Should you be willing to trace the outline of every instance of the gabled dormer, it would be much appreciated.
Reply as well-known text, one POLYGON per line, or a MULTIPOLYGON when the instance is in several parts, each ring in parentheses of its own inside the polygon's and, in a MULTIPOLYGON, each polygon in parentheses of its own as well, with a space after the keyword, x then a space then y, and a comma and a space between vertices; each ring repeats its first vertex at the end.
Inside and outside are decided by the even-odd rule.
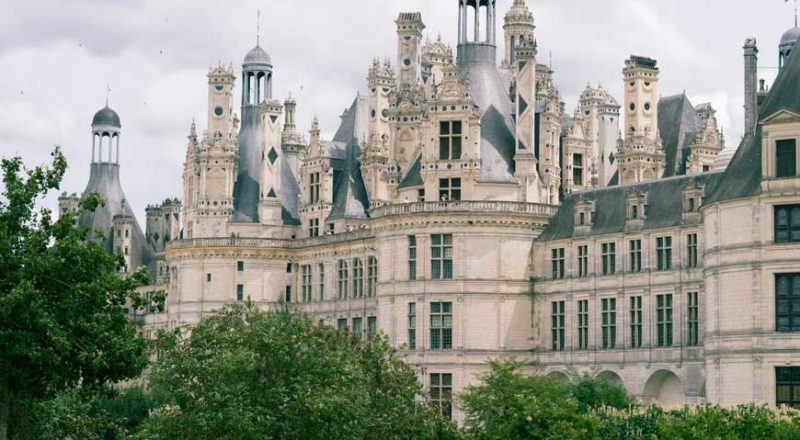
POLYGON ((647 214, 648 194, 637 190, 631 190, 626 193, 626 229, 642 229, 647 214))
POLYGON ((766 192, 790 189, 800 189, 800 156, 798 152, 798 145, 800 141, 800 113, 786 108, 782 108, 761 120, 762 130, 762 191, 766 192))
POLYGON ((682 219, 684 223, 698 223, 700 220, 700 216, 699 209, 702 203, 705 192, 705 187, 695 182, 690 182, 684 186, 682 192, 683 208, 682 219))
POLYGON ((585 235, 589 233, 594 222, 595 202, 586 200, 581 197, 576 202, 574 209, 574 224, 576 235, 585 235))

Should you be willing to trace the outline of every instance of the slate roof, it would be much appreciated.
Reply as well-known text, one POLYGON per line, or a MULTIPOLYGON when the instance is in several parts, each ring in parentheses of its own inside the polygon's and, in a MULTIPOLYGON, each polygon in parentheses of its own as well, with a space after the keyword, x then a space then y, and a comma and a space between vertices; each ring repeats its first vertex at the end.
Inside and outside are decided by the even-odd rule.
POLYGON ((412 164, 408 172, 405 176, 401 181, 399 185, 400 189, 409 187, 420 186, 424 184, 424 183, 421 177, 421 155, 416 158, 416 159, 412 164))
POLYGON ((327 145, 337 148, 337 159, 332 158, 331 163, 335 171, 333 186, 333 207, 327 219, 332 220, 347 218, 363 219, 368 218, 369 202, 368 197, 361 174, 359 159, 360 153, 360 140, 364 138, 368 132, 369 116, 369 104, 367 96, 357 96, 341 123, 334 137, 333 142, 327 145), (344 149, 339 150, 343 145, 344 149))
MULTIPOLYGON (((726 170, 719 186, 707 199, 706 203, 713 203, 742 198, 755 196, 760 193, 761 172, 761 150, 762 130, 760 124, 754 133, 746 134, 726 170)), ((785 67, 781 70, 764 102, 759 109, 759 121, 774 114, 780 110, 784 109, 800 113, 800 54, 800 50, 794 50, 790 56, 785 67)))
POLYGON ((668 177, 685 174, 686 170, 686 162, 689 152, 689 148, 695 140, 700 128, 700 119, 697 112, 686 95, 682 94, 661 98, 658 103, 658 127, 666 157, 663 177, 668 177))
POLYGON ((646 193, 648 202, 647 213, 643 226, 644 230, 679 226, 682 222, 683 187, 690 184, 698 184, 705 187, 705 194, 708 194, 716 188, 721 179, 723 172, 712 172, 694 175, 672 177, 650 182, 610 187, 572 193, 566 198, 548 226, 536 241, 548 241, 575 237, 574 222, 574 208, 580 199, 595 202, 595 211, 593 215, 593 224, 590 228, 590 232, 582 237, 624 232, 626 223, 626 194, 630 191, 646 193))

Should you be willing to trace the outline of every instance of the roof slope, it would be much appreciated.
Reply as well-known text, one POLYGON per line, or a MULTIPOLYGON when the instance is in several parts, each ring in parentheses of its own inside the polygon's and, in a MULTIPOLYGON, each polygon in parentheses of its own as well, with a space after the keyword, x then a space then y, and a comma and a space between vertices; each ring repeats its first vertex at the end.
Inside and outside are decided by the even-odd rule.
POLYGON ((339 168, 338 177, 334 179, 333 198, 333 207, 327 219, 331 220, 349 218, 363 219, 368 217, 369 201, 365 186, 361 174, 359 159, 360 153, 359 139, 365 138, 368 128, 369 103, 367 97, 357 96, 341 123, 333 140, 333 145, 345 145, 342 159, 332 159, 332 161, 342 161, 333 168, 339 168))
POLYGON ((572 193, 566 198, 556 214, 551 220, 549 225, 537 240, 544 241, 575 237, 574 222, 574 208, 579 199, 595 203, 595 211, 592 216, 593 223, 588 234, 581 237, 623 232, 626 224, 626 195, 630 190, 647 194, 648 202, 647 213, 642 229, 656 229, 677 226, 682 223, 682 219, 683 187, 687 185, 705 185, 705 191, 708 195, 718 184, 722 176, 722 172, 712 172, 697 175, 672 177, 645 183, 617 186, 572 193))
POLYGON ((700 128, 700 119, 696 111, 686 95, 682 94, 661 98, 658 103, 658 127, 666 157, 663 177, 668 177, 685 174, 689 148, 694 141, 700 128))

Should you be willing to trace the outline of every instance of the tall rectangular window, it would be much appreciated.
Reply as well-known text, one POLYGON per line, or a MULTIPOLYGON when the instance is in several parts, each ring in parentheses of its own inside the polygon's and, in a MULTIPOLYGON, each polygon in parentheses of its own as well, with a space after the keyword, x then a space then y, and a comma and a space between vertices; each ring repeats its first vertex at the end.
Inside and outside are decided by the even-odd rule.
POLYGON ((457 201, 461 200, 461 178, 443 178, 439 180, 439 201, 457 201))
POLYGON ((412 302, 408 304, 407 328, 408 332, 408 350, 416 350, 416 303, 412 302))
POLYGON ((636 273, 641 272, 642 264, 642 242, 640 238, 635 240, 629 240, 629 248, 630 270, 632 273, 636 273))
POLYGON ((353 290, 352 295, 353 298, 362 298, 364 294, 364 270, 362 260, 357 258, 353 260, 352 276, 353 276, 352 282, 352 286, 353 290))
POLYGON ((616 298, 604 298, 601 300, 602 312, 602 340, 604 349, 612 349, 616 347, 616 298))
POLYGON ((344 260, 339 260, 338 265, 337 282, 337 296, 339 299, 343 299, 347 297, 348 293, 349 279, 349 270, 347 262, 344 260))
POLYGON ((307 303, 312 302, 312 280, 311 265, 301 265, 301 298, 302 302, 307 303))
POLYGON ((556 249, 552 249, 551 253, 552 275, 553 279, 563 279, 565 275, 565 248, 558 248, 556 249))
POLYGON ((377 280, 377 259, 373 256, 368 256, 367 275, 367 297, 371 298, 376 296, 377 280))
POLYGON ((776 367, 776 405, 780 406, 784 405, 795 408, 800 408, 800 367, 776 367))
POLYGON ((417 245, 416 236, 410 235, 407 237, 408 243, 408 268, 409 280, 416 280, 417 276, 417 245))
POLYGON ((337 322, 337 329, 341 331, 347 330, 347 319, 345 318, 339 318, 337 322))
POLYGON ((794 139, 776 140, 776 177, 780 178, 797 177, 797 162, 796 140, 794 139))
POLYGON ((439 142, 440 152, 439 156, 440 160, 456 160, 461 158, 462 128, 462 121, 440 121, 440 129, 439 142))
POLYGON ((452 373, 430 373, 430 396, 431 404, 440 411, 441 415, 448 419, 452 418, 452 373))
POLYGON ((775 206, 774 211, 774 239, 775 243, 781 243, 800 242, 800 205, 796 204, 794 205, 785 205, 775 206))
POLYGON ((657 336, 657 347, 668 347, 673 345, 673 294, 663 294, 661 295, 656 295, 656 314, 657 336))
POLYGON ((452 234, 433 234, 431 237, 431 263, 432 267, 431 276, 434 279, 453 279, 453 238, 452 234))
POLYGON ((244 262, 242 261, 237 261, 237 271, 239 272, 243 272, 244 270, 244 262))
POLYGON ((672 237, 667 236, 665 237, 660 237, 656 238, 657 264, 657 270, 662 271, 671 269, 672 259, 672 237))
POLYGON ((555 301, 551 303, 551 325, 552 347, 552 351, 563 351, 565 347, 565 301, 555 301))
POLYGON ((453 319, 451 302, 432 302, 430 305, 430 349, 452 349, 452 329, 453 319))
POLYGON ((588 245, 579 245, 578 248, 578 277, 586 277, 588 274, 588 245))
POLYGON ((325 267, 323 263, 319 263, 319 300, 324 302, 325 298, 325 267))
POLYGON ((310 219, 309 222, 309 236, 312 237, 318 237, 319 235, 319 219, 310 219))
POLYGON ((583 154, 573 154, 573 184, 579 186, 583 186, 583 154))
POLYGON ((374 316, 369 316, 371 317, 367 317, 367 339, 370 340, 373 338, 377 331, 377 318, 374 316))
POLYGON ((578 350, 584 350, 588 349, 588 335, 589 321, 588 300, 578 300, 578 350))
POLYGON ((687 295, 687 324, 688 322, 687 343, 688 346, 697 346, 699 343, 699 297, 698 292, 689 292, 687 295))
POLYGON ((602 268, 603 275, 611 275, 615 273, 616 267, 616 243, 603 243, 601 246, 602 268))
POLYGON ((314 204, 319 202, 320 198, 320 187, 321 181, 319 172, 315 172, 309 174, 309 204, 314 204))
POLYGON ((697 233, 687 234, 687 268, 696 268, 698 265, 698 237, 697 233))
POLYGON ((362 323, 362 318, 360 317, 356 317, 352 318, 352 332, 358 336, 362 336, 362 330, 363 332, 362 323))
POLYGON ((800 273, 792 273, 788 274, 775 274, 776 325, 776 331, 781 332, 793 332, 800 331, 800 273))
POLYGON ((244 297, 244 285, 242 284, 237 284, 237 288, 236 293, 237 302, 242 302, 244 297))
POLYGON ((285 288, 285 302, 287 303, 291 303, 292 301, 292 286, 290 285, 286 285, 285 288))
POLYGON ((632 348, 638 348, 642 347, 643 326, 642 321, 643 316, 642 311, 642 296, 632 296, 630 299, 630 331, 631 339, 630 344, 632 348))

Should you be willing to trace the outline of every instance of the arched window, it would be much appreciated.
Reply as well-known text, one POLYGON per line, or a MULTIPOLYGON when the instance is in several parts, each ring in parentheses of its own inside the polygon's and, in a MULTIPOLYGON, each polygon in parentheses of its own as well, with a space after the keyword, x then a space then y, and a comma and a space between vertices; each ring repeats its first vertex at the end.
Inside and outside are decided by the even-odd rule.
POLYGON ((359 298, 363 297, 364 291, 364 273, 363 264, 360 259, 353 259, 353 298, 359 298))
POLYGON ((349 275, 347 262, 344 260, 339 260, 338 264, 337 285, 337 295, 339 299, 343 299, 347 298, 348 286, 348 281, 349 275))
POLYGON ((368 264, 367 287, 367 296, 371 298, 376 296, 377 276, 377 259, 373 256, 368 257, 368 264))

